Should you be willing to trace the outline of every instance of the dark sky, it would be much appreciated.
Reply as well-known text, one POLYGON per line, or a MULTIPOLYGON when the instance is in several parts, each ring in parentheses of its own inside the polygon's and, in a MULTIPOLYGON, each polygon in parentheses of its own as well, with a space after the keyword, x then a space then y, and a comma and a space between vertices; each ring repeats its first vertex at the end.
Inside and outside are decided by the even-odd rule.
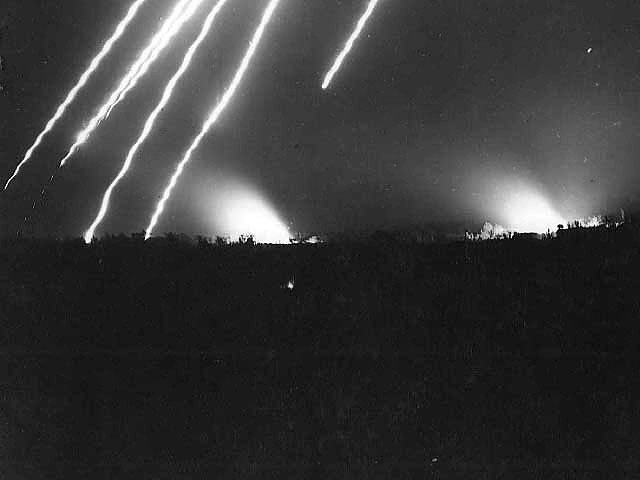
MULTIPOLYGON (((639 204, 640 167, 640 2, 629 0, 483 0, 382 0, 328 92, 319 89, 323 77, 366 5, 366 0, 283 0, 234 100, 198 150, 169 205, 157 231, 214 234, 202 216, 202 205, 215 182, 228 177, 245 180, 267 198, 294 231, 322 231, 399 226, 435 221, 500 221, 500 192, 512 185, 531 185, 565 215, 588 215, 639 204)), ((128 32, 1 200, 3 233, 14 234, 20 227, 33 234, 80 235, 93 219, 103 193, 197 32, 204 14, 193 20, 130 96, 60 173, 42 202, 40 191, 84 122, 92 115, 175 0, 149 0, 128 32)), ((3 63, 0 114, 0 178, 4 181, 129 6, 130 0, 5 0, 0 7, 1 52, 3 63)), ((97 233, 142 231, 172 170, 231 78, 266 4, 265 0, 230 0, 128 175, 116 192, 111 210, 97 233)))

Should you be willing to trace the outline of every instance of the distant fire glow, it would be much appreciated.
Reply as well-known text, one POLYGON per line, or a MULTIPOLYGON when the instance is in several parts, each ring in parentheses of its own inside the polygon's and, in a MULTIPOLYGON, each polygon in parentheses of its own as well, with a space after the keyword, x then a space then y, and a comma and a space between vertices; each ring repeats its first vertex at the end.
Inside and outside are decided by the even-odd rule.
MULTIPOLYGON (((483 219, 500 228, 512 233, 540 233, 555 232, 560 224, 566 224, 567 218, 556 205, 552 196, 546 193, 544 186, 524 177, 500 171, 486 169, 470 172, 468 189, 479 193, 474 197, 470 197, 470 207, 483 219)), ((503 232, 493 231, 495 235, 503 232)))
POLYGON ((580 226, 584 228, 592 228, 600 226, 605 224, 605 222, 602 216, 600 215, 597 215, 593 216, 581 219, 578 220, 580 226))
MULTIPOLYGON (((485 217, 487 221, 479 232, 467 232, 466 238, 473 240, 482 240, 510 238, 519 233, 530 233, 555 235, 559 228, 593 228, 610 224, 602 215, 588 216, 582 217, 574 212, 570 213, 564 209, 560 210, 553 201, 551 196, 544 194, 544 185, 538 185, 527 179, 518 176, 504 175, 499 172, 491 172, 483 175, 475 173, 472 181, 474 190, 482 192, 480 196, 484 201, 473 203, 477 213, 485 217)), ((620 212, 620 222, 615 222, 615 226, 624 223, 624 211, 620 212)))
POLYGON ((561 215, 555 210, 548 200, 541 195, 533 191, 521 191, 512 196, 504 207, 505 208, 504 215, 508 229, 517 232, 524 232, 543 233, 548 230, 555 231, 558 224, 562 224, 566 222, 561 215))
POLYGON ((255 242, 259 243, 282 244, 289 243, 291 235, 286 225, 279 217, 275 209, 254 188, 239 182, 216 182, 216 186, 207 193, 209 199, 204 206, 206 214, 211 222, 212 233, 226 237, 232 241, 237 241, 242 237, 252 236, 255 242))

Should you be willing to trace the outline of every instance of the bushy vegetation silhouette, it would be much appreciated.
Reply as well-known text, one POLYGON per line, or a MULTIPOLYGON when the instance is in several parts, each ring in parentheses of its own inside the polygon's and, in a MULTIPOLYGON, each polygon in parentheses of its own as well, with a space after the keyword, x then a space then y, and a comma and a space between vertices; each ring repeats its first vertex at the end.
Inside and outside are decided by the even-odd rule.
POLYGON ((382 231, 367 237, 331 239, 318 245, 259 245, 248 237, 237 243, 176 235, 144 241, 141 235, 106 237, 86 247, 81 239, 55 240, 10 239, 0 243, 0 343, 2 370, 0 381, 0 472, 3 478, 281 478, 285 477, 337 478, 625 478, 640 467, 640 413, 637 400, 637 349, 640 342, 640 228, 629 222, 616 228, 566 229, 556 238, 442 242, 382 231))

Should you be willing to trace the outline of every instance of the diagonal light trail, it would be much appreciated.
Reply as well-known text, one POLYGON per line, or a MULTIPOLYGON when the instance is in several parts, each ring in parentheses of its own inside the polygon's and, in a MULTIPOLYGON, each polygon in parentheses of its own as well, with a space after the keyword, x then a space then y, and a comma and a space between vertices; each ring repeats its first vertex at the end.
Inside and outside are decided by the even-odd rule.
POLYGON ((151 64, 155 61, 162 50, 168 45, 170 41, 180 30, 186 21, 192 17, 198 6, 205 0, 180 0, 162 26, 132 66, 119 85, 111 94, 109 98, 90 121, 86 128, 81 131, 76 140, 60 163, 60 167, 64 166, 70 157, 77 151, 79 147, 87 141, 92 133, 106 117, 112 106, 120 100, 123 92, 128 92, 147 71, 151 64))
POLYGON ((157 58, 160 53, 168 44, 173 36, 179 32, 184 23, 188 21, 194 14, 197 9, 202 3, 205 0, 192 0, 192 3, 188 7, 186 12, 179 18, 178 23, 174 28, 162 41, 151 54, 149 59, 143 64, 140 70, 127 86, 120 94, 115 102, 111 105, 107 111, 106 116, 108 118, 115 107, 122 101, 123 101, 128 92, 136 86, 138 81, 148 70, 151 65, 157 58))
POLYGON ((112 111, 126 96, 137 84, 141 77, 145 75, 150 67, 155 61, 164 48, 166 48, 171 40, 181 29, 184 24, 192 18, 199 6, 206 0, 193 0, 186 10, 169 31, 166 36, 162 38, 160 42, 152 52, 149 57, 142 65, 139 70, 129 83, 124 90, 121 91, 114 103, 110 105, 106 113, 105 118, 109 117, 112 111))
POLYGON ((65 99, 58 107, 54 115, 47 123, 45 127, 25 154, 22 160, 17 166, 14 172, 5 185, 5 190, 17 175, 24 164, 29 161, 35 150, 41 143, 46 135, 51 131, 57 122, 63 115, 68 107, 73 101, 79 92, 86 84, 91 76, 98 68, 101 62, 108 54, 114 45, 124 33, 126 29, 136 15, 140 7, 148 0, 136 0, 129 9, 126 15, 117 26, 111 37, 106 41, 101 50, 92 60, 88 68, 83 73, 80 78, 67 95, 65 99))
POLYGON ((195 138, 193 142, 178 165, 163 193, 161 200, 158 203, 145 233, 145 239, 150 238, 153 230, 164 209, 166 203, 170 195, 185 167, 191 158, 193 153, 197 148, 209 130, 216 122, 232 98, 236 91, 260 42, 265 29, 271 18, 273 13, 280 0, 270 0, 263 14, 261 21, 252 38, 240 65, 227 89, 224 93, 222 98, 208 118, 205 122, 200 132, 195 138))
POLYGON ((138 151, 153 129, 156 119, 170 100, 174 89, 179 80, 188 69, 194 55, 210 31, 213 23, 218 14, 228 0, 218 0, 208 15, 198 36, 189 48, 179 68, 166 86, 162 98, 146 121, 143 129, 138 139, 131 148, 121 169, 107 189, 104 194, 99 212, 91 225, 84 235, 85 242, 90 243, 94 235, 96 229, 102 221, 108 210, 111 196, 113 191, 122 178, 126 175, 138 151))
POLYGON ((366 10, 359 20, 354 31, 351 34, 342 50, 334 62, 334 63, 325 77, 322 84, 322 90, 328 88, 334 76, 340 68, 344 60, 349 53, 369 18, 380 0, 370 0, 366 10))

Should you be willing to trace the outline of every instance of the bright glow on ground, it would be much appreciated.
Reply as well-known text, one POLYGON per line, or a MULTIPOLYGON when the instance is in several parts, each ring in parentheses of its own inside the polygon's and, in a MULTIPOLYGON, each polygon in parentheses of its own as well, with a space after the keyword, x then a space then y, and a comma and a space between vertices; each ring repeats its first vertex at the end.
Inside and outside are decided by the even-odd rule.
POLYGON ((291 236, 287 226, 278 216, 274 208, 256 192, 244 185, 236 184, 227 186, 217 195, 213 213, 215 228, 219 233, 229 237, 233 241, 237 241, 240 236, 252 235, 256 243, 270 243, 279 244, 288 243, 291 236))
POLYGON ((556 211, 545 197, 535 191, 527 189, 514 192, 507 200, 504 206, 504 212, 505 222, 508 229, 517 232, 527 232, 544 233, 548 230, 555 231, 558 224, 564 224, 565 221, 560 214, 556 211))
POLYGON ((605 222, 602 216, 600 215, 595 215, 597 216, 593 216, 581 219, 578 220, 580 226, 586 228, 592 228, 600 226, 605 224, 605 222))
POLYGON ((561 209, 546 191, 545 186, 523 176, 509 172, 505 173, 502 169, 485 168, 469 172, 469 184, 465 186, 469 191, 474 192, 474 196, 469 195, 470 206, 477 214, 486 219, 495 226, 501 226, 509 232, 514 233, 537 233, 556 232, 558 224, 566 224, 565 209, 561 209))

